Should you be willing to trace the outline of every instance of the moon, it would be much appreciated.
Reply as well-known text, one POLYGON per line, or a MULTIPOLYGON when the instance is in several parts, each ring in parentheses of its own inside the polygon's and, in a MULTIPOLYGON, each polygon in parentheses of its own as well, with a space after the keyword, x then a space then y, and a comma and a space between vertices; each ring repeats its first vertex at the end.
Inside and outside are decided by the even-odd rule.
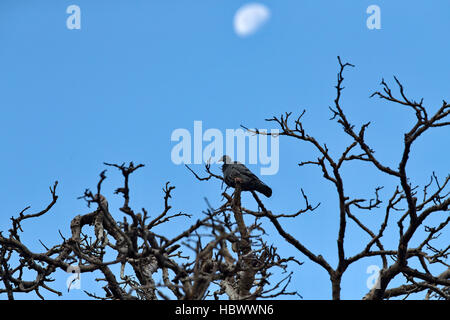
POLYGON ((237 35, 244 37, 248 36, 255 33, 257 31, 267 22, 270 17, 270 11, 265 5, 257 3, 249 3, 239 8, 236 13, 234 17, 234 29, 237 35))

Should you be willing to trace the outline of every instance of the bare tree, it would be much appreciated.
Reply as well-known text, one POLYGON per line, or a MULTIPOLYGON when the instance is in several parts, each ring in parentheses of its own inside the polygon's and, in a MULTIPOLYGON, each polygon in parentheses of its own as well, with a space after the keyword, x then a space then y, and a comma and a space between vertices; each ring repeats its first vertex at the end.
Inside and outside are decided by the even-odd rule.
MULTIPOLYGON (((305 110, 295 119, 291 121, 291 112, 266 120, 276 123, 281 130, 280 135, 294 138, 300 142, 312 145, 319 155, 317 159, 300 162, 299 166, 313 165, 319 167, 325 180, 332 184, 338 196, 339 202, 336 208, 339 219, 339 230, 337 236, 338 265, 333 268, 325 258, 312 252, 292 235, 286 232, 279 220, 280 215, 276 215, 266 208, 256 194, 253 195, 261 210, 257 212, 244 211, 259 217, 267 217, 282 237, 302 254, 329 273, 333 299, 341 299, 341 278, 350 265, 367 257, 379 257, 383 266, 376 285, 365 295, 363 299, 388 299, 392 297, 407 297, 412 293, 426 291, 425 298, 450 299, 450 266, 447 261, 450 250, 448 231, 445 237, 446 245, 440 249, 434 246, 433 241, 440 237, 450 221, 449 208, 450 200, 448 186, 450 174, 442 182, 433 171, 429 183, 421 187, 411 185, 406 169, 413 143, 427 131, 449 126, 450 106, 445 100, 435 113, 430 116, 422 101, 418 102, 407 97, 403 86, 395 76, 394 78, 399 90, 399 97, 395 96, 388 84, 382 79, 382 90, 371 95, 411 110, 416 115, 416 121, 410 130, 405 134, 402 155, 398 163, 398 168, 391 168, 375 156, 375 152, 364 136, 371 122, 366 123, 356 129, 344 112, 341 102, 345 69, 354 65, 342 62, 338 56, 340 70, 337 75, 336 96, 333 107, 329 107, 332 113, 331 121, 335 119, 352 142, 334 159, 326 145, 307 133, 301 120, 305 110), (396 178, 398 183, 390 198, 383 203, 379 194, 382 187, 376 188, 374 199, 366 199, 354 197, 345 192, 342 170, 343 165, 356 161, 368 163, 381 173, 396 178), (363 250, 355 255, 347 257, 344 242, 352 240, 352 235, 348 233, 346 228, 349 221, 354 223, 367 234, 368 240, 363 250), (391 249, 386 249, 382 241, 386 228, 397 219, 399 238, 397 246, 391 249), (379 230, 372 230, 362 222, 355 211, 370 211, 375 209, 380 215, 379 230), (411 246, 410 241, 413 236, 418 234, 419 226, 424 226, 426 234, 418 246, 411 246), (398 287, 388 288, 394 278, 403 276, 406 283, 398 287), (426 225, 427 218, 437 215, 442 219, 438 225, 426 225), (420 271, 410 266, 413 260, 418 261, 421 267, 420 271), (399 217, 393 216, 393 212, 404 211, 399 217), (440 272, 432 272, 431 265, 440 272)), ((270 135, 270 133, 253 130, 243 127, 252 133, 270 135)), ((314 208, 307 206, 301 213, 314 208)), ((444 146, 447 140, 444 136, 442 142, 444 146)))
POLYGON ((52 276, 58 268, 65 271, 72 270, 81 273, 100 271, 103 277, 95 280, 103 283, 104 297, 85 291, 88 296, 99 299, 146 299, 150 300, 175 298, 182 300, 219 299, 226 296, 230 299, 244 300, 297 294, 286 289, 293 274, 286 271, 288 262, 296 262, 295 258, 281 258, 277 253, 277 249, 264 241, 264 230, 257 220, 247 226, 243 221, 240 203, 240 191, 236 190, 234 199, 225 193, 227 202, 218 209, 208 207, 203 217, 171 239, 153 231, 160 224, 174 223, 174 219, 191 218, 187 213, 171 213, 170 198, 175 187, 167 183, 163 189, 164 210, 158 215, 150 218, 146 209, 137 213, 130 206, 129 178, 131 174, 144 165, 106 164, 119 169, 123 176, 124 184, 114 192, 123 196, 123 205, 118 209, 124 214, 122 222, 115 220, 105 196, 101 195, 101 186, 106 178, 105 171, 101 173, 96 192, 86 190, 83 196, 89 206, 96 205, 95 210, 75 217, 70 222, 71 237, 67 239, 61 234, 62 243, 49 248, 43 244, 45 252, 33 253, 21 239, 22 225, 26 220, 38 218, 51 210, 58 198, 56 194, 57 182, 50 189, 52 200, 45 210, 32 214, 26 214, 29 206, 12 219, 12 227, 6 237, 0 232, 0 280, 3 285, 0 289, 0 294, 6 294, 9 299, 14 299, 14 294, 34 292, 43 300, 42 289, 59 295, 63 293, 51 288, 52 276), (276 283, 269 284, 273 268, 280 268, 286 275, 276 283), (35 277, 33 281, 26 281, 24 275, 33 272, 35 277), (112 268, 115 264, 121 267, 119 274, 114 274, 112 268), (131 273, 127 273, 127 267, 131 267, 131 273))
MULTIPOLYGON (((87 189, 82 198, 96 209, 75 217, 70 222, 71 236, 67 240, 61 233, 62 243, 49 248, 43 244, 45 250, 40 253, 32 252, 21 239, 22 222, 38 218, 51 210, 58 198, 56 194, 57 182, 50 190, 52 199, 48 207, 38 213, 27 214, 28 207, 11 219, 12 226, 7 235, 0 234, 0 292, 12 300, 16 293, 34 292, 42 298, 41 289, 62 295, 51 287, 51 276, 58 268, 65 271, 75 264, 79 273, 100 272, 104 277, 96 279, 103 285, 104 297, 86 291, 89 296, 100 299, 222 299, 249 300, 299 294, 288 289, 293 274, 286 271, 290 263, 297 269, 302 264, 294 257, 280 257, 276 248, 265 241, 267 223, 271 224, 285 241, 299 251, 299 257, 305 257, 322 268, 329 274, 333 299, 341 299, 341 278, 351 265, 368 258, 378 257, 383 265, 376 286, 365 295, 363 299, 388 299, 394 297, 407 297, 412 293, 424 292, 426 299, 450 299, 450 268, 448 261, 450 246, 436 247, 435 241, 449 224, 449 175, 442 181, 433 172, 428 183, 421 187, 412 185, 406 171, 411 149, 415 141, 426 131, 450 125, 446 120, 450 112, 450 105, 445 102, 430 116, 422 101, 417 102, 408 98, 401 83, 395 78, 400 96, 396 97, 385 80, 381 81, 382 91, 371 95, 412 110, 416 116, 416 122, 404 137, 404 148, 397 168, 391 168, 376 157, 365 136, 370 121, 356 129, 345 114, 341 102, 345 69, 354 66, 339 59, 339 66, 334 107, 330 107, 332 119, 337 121, 351 141, 337 157, 333 156, 326 145, 307 133, 302 121, 305 110, 295 119, 288 113, 266 120, 277 125, 281 130, 279 134, 313 146, 319 155, 316 159, 302 161, 299 166, 313 165, 319 168, 325 181, 333 186, 338 196, 336 210, 339 220, 337 239, 338 264, 333 267, 323 255, 316 254, 283 227, 284 219, 300 220, 303 215, 319 208, 320 204, 311 204, 306 194, 301 190, 305 205, 295 213, 273 213, 254 192, 250 192, 257 209, 251 209, 241 203, 241 189, 238 181, 233 193, 223 192, 223 204, 214 209, 208 202, 203 217, 171 239, 155 232, 157 225, 174 223, 174 219, 190 219, 190 215, 181 212, 171 213, 170 199, 175 187, 167 183, 163 189, 164 210, 158 215, 151 218, 145 208, 137 212, 130 207, 129 176, 144 165, 104 164, 119 170, 125 183, 114 192, 123 196, 123 205, 118 209, 123 215, 121 221, 116 220, 117 212, 112 211, 100 189, 107 175, 102 171, 95 193, 87 189), (368 163, 382 174, 395 178, 399 183, 384 202, 379 194, 382 187, 375 188, 373 199, 355 197, 346 192, 342 167, 356 162, 368 163), (347 222, 355 223, 369 238, 362 251, 350 256, 346 254, 345 243, 353 240, 347 229, 347 222), (387 227, 397 221, 399 243, 393 248, 387 248, 383 241, 387 227), (379 227, 374 231, 364 224, 359 217, 360 211, 374 211, 380 216, 379 227), (411 246, 410 241, 422 226, 426 234, 417 246, 411 246), (438 216, 442 221, 436 225, 427 225, 430 216, 438 216), (392 279, 404 279, 404 285, 392 287, 392 279), (24 274, 35 273, 34 281, 24 281, 24 274), (114 274, 112 266, 120 266, 120 272, 114 274), (272 270, 279 270, 276 279, 272 270), (419 269, 412 267, 418 261, 419 269)), ((202 177, 188 167, 197 179, 208 183, 212 180, 223 180, 222 176, 213 172, 207 163, 206 176, 202 177)), ((254 134, 272 134, 243 127, 254 134)))

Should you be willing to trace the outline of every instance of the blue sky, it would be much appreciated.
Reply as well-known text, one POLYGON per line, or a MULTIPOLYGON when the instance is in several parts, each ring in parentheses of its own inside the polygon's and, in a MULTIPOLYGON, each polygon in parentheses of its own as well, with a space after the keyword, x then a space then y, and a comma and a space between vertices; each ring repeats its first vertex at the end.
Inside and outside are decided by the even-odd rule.
MULTIPOLYGON (((170 135, 177 128, 193 129, 194 120, 202 120, 204 128, 237 128, 241 125, 269 129, 275 127, 263 120, 290 110, 297 114, 305 108, 304 127, 336 152, 342 150, 349 141, 336 123, 328 120, 335 93, 337 55, 357 66, 346 73, 343 107, 356 126, 372 120, 367 137, 380 159, 396 168, 400 156, 403 133, 413 125, 414 115, 407 110, 369 97, 383 77, 394 86, 392 75, 396 75, 404 84, 408 95, 418 100, 423 97, 430 110, 437 110, 443 99, 450 100, 449 18, 450 4, 447 0, 429 2, 419 1, 258 1, 270 9, 270 19, 254 34, 242 39, 233 30, 233 14, 248 1, 160 1, 128 0, 114 1, 60 0, 22 1, 2 0, 0 4, 0 73, 1 201, 0 230, 7 230, 11 217, 30 204, 34 210, 42 209, 50 199, 48 188, 57 179, 60 199, 51 213, 32 223, 26 222, 24 239, 32 248, 41 249, 37 239, 49 244, 59 241, 58 229, 68 236, 70 218, 89 210, 78 197, 88 188, 95 188, 103 163, 134 161, 147 165, 134 175, 132 199, 135 208, 145 207, 155 215, 163 206, 161 189, 167 180, 176 186, 173 202, 174 210, 188 212, 199 218, 206 196, 213 205, 219 205, 221 185, 217 182, 198 182, 184 167, 173 164, 170 157, 172 146, 170 135), (381 8, 381 31, 366 28, 367 7, 373 3, 381 8), (73 3, 81 7, 81 30, 68 30, 66 8, 73 3)), ((303 204, 299 189, 303 188, 312 202, 322 202, 320 209, 310 215, 282 222, 284 226, 313 251, 326 257, 335 266, 337 223, 336 195, 315 167, 298 168, 296 163, 317 157, 310 147, 287 138, 280 141, 280 171, 275 175, 262 177, 273 190, 273 196, 265 202, 273 212, 293 212, 303 204)), ((448 174, 449 148, 444 148, 450 133, 448 127, 420 136, 407 169, 414 184, 425 184, 433 170, 442 177, 448 174)), ((273 235, 273 240, 283 253, 296 256, 306 264, 296 270, 293 285, 305 299, 327 299, 331 297, 328 275, 273 235)), ((351 195, 370 196, 377 185, 386 185, 381 196, 388 197, 395 188, 395 182, 363 165, 345 168, 346 190, 351 195)), ((368 260, 352 267, 343 279, 343 299, 360 298, 366 291, 367 267, 380 261, 368 260)), ((113 206, 121 199, 111 194, 120 182, 118 172, 108 169, 104 190, 113 206)), ((365 237, 353 226, 349 226, 348 253, 356 253, 365 237)), ((83 289, 95 291, 91 276, 83 277, 83 289)), ((64 288, 67 275, 59 273, 54 286, 64 288)), ((86 297, 75 289, 63 297, 71 299, 86 297)), ((369 223, 381 221, 382 212, 367 217, 369 223)), ((387 241, 395 243, 398 232, 393 227, 387 241)), ((246 195, 246 205, 256 207, 246 195)), ((201 171, 202 165, 193 165, 194 170, 201 171)), ((173 227, 159 232, 174 232, 173 227)))

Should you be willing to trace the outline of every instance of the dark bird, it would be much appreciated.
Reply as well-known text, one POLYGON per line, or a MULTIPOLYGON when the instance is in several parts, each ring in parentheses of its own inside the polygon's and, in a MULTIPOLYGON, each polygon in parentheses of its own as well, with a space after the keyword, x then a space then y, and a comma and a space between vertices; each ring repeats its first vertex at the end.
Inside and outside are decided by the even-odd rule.
POLYGON ((223 175, 225 183, 230 187, 236 188, 235 187, 237 181, 240 183, 242 191, 257 191, 263 194, 267 197, 271 197, 272 191, 270 187, 265 184, 254 174, 244 165, 236 161, 232 161, 230 157, 225 155, 218 161, 224 163, 222 166, 223 175))

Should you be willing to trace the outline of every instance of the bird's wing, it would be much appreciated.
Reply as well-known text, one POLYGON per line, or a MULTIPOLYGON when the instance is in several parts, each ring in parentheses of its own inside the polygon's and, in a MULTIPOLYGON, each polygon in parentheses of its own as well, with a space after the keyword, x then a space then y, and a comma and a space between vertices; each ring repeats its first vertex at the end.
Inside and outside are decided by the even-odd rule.
POLYGON ((239 175, 243 175, 247 177, 252 180, 260 181, 258 177, 254 174, 244 165, 240 163, 235 163, 237 164, 233 164, 233 168, 239 175))

